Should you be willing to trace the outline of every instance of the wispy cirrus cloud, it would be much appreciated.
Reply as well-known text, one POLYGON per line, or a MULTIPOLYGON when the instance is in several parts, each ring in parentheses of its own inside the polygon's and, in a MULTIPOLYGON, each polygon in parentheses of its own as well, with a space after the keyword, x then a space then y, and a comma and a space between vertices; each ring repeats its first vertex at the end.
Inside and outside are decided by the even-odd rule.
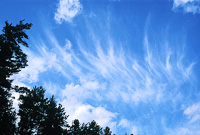
MULTIPOLYGON (((29 83, 37 82, 41 74, 48 71, 49 76, 52 74, 56 75, 55 79, 61 75, 63 83, 60 87, 56 82, 50 81, 43 84, 51 94, 55 94, 59 101, 65 108, 68 115, 69 113, 69 122, 77 118, 82 122, 87 122, 94 119, 103 126, 109 125, 114 130, 120 127, 127 129, 131 129, 133 133, 139 133, 141 127, 134 124, 141 121, 150 121, 148 127, 157 126, 155 123, 161 122, 151 120, 154 113, 160 111, 158 106, 165 106, 161 108, 171 112, 177 111, 177 104, 183 101, 185 96, 182 92, 181 86, 191 81, 194 74, 193 69, 195 62, 191 61, 186 63, 185 60, 187 58, 182 45, 175 49, 176 44, 172 44, 167 39, 163 39, 165 43, 163 44, 159 42, 161 39, 155 39, 151 40, 151 33, 146 30, 140 47, 143 49, 140 53, 140 58, 130 55, 130 52, 124 47, 120 45, 125 42, 117 43, 109 32, 104 32, 105 27, 99 27, 98 23, 93 26, 92 23, 87 22, 88 26, 84 34, 74 32, 74 42, 66 37, 61 42, 58 38, 47 26, 44 31, 47 41, 42 40, 36 43, 39 54, 35 55, 28 53, 30 56, 29 65, 34 65, 36 66, 26 68, 27 71, 23 73, 18 79, 23 82, 27 80, 23 79, 24 78, 30 77, 29 83), (129 115, 138 115, 133 111, 137 108, 140 113, 142 118, 134 119, 130 122, 126 117, 129 115), (149 112, 140 112, 140 105, 143 105, 143 108, 148 108, 149 112), (123 110, 127 108, 126 106, 130 106, 134 109, 128 111, 132 114, 128 114, 123 110), (116 110, 119 103, 125 105, 116 110), (91 39, 89 42, 83 42, 89 39, 91 39), (99 34, 98 31, 104 31, 99 34), (54 89, 59 89, 59 91, 53 90, 54 89), (124 115, 124 119, 120 118, 124 115), (168 105, 170 109, 167 110, 168 105), (109 103, 109 109, 107 106, 109 103)), ((183 127, 183 132, 190 133, 189 131, 183 127)), ((193 118, 189 113, 185 113, 188 117, 193 118)), ((137 53, 132 50, 130 50, 132 54, 137 53)), ((155 128, 152 133, 157 133, 155 128)), ((166 115, 162 111, 160 115, 166 115)), ((181 126, 177 128, 182 128, 181 126)))
POLYGON ((164 133, 167 135, 199 135, 200 133, 199 126, 198 125, 196 126, 188 124, 189 125, 186 124, 185 126, 176 128, 177 129, 166 129, 168 130, 164 133))
POLYGON ((190 118, 190 123, 192 123, 200 121, 200 103, 195 103, 197 104, 194 104, 185 109, 184 112, 185 115, 188 116, 189 120, 190 118))
MULTIPOLYGON (((116 48, 110 36, 107 46, 105 49, 100 41, 98 44, 99 39, 94 40, 94 51, 89 51, 79 45, 80 52, 78 56, 71 46, 73 45, 70 40, 66 40, 66 44, 60 45, 55 36, 51 31, 47 30, 46 35, 49 40, 48 41, 54 48, 46 48, 47 43, 43 43, 41 48, 38 48, 39 55, 32 56, 30 52, 30 65, 35 64, 31 69, 27 69, 22 73, 21 77, 16 77, 23 82, 27 76, 30 76, 29 84, 30 83, 36 82, 41 73, 55 71, 59 72, 71 81, 65 83, 65 88, 63 89, 55 84, 50 83, 52 87, 49 92, 55 94, 59 97, 59 102, 63 104, 69 117, 69 122, 76 118, 77 118, 82 122, 87 122, 93 119, 97 120, 97 122, 103 126, 111 126, 113 131, 118 127, 132 129, 132 133, 135 133, 139 131, 138 127, 126 120, 116 121, 115 118, 118 117, 117 111, 108 111, 104 103, 105 100, 109 101, 112 105, 119 101, 128 104, 136 105, 140 103, 144 104, 149 103, 161 104, 167 101, 174 100, 179 97, 179 91, 175 91, 168 92, 169 88, 173 88, 176 89, 183 84, 183 82, 188 81, 193 74, 193 69, 194 63, 184 64, 184 56, 177 55, 177 54, 173 48, 169 49, 164 49, 160 55, 160 57, 156 57, 155 51, 151 47, 151 43, 145 34, 143 43, 144 49, 144 55, 143 59, 131 58, 124 55, 125 50, 116 48), (100 104, 98 106, 94 106, 86 102, 91 99, 100 104), (52 88, 55 89, 59 88, 60 89, 59 93, 52 90, 52 88), (31 73, 34 73, 35 77, 31 77, 31 73), (38 73, 33 71, 37 69, 38 73), (38 61, 40 63, 33 64, 38 61), (77 78, 74 81, 73 77, 77 78), (129 127, 124 127, 126 125, 129 127)), ((48 83, 43 86, 50 87, 48 83)), ((80 44, 78 37, 76 42, 80 44)))
POLYGON ((137 135, 138 133, 138 127, 133 124, 134 123, 126 119, 121 119, 118 124, 118 127, 123 127, 121 128, 129 129, 129 132, 132 133, 136 134, 137 135))
POLYGON ((72 19, 80 13, 82 9, 82 6, 80 2, 78 1, 80 0, 60 0, 58 6, 57 10, 55 14, 54 19, 55 19, 57 23, 61 24, 64 21, 68 22, 72 22, 72 19))
POLYGON ((173 9, 173 10, 178 11, 182 11, 188 13, 194 13, 192 14, 200 13, 200 0, 174 0, 173 9))
POLYGON ((145 102, 154 100, 159 102, 162 96, 162 94, 169 86, 166 85, 166 81, 174 85, 180 85, 186 80, 188 80, 190 75, 192 75, 192 68, 194 63, 187 65, 182 64, 182 57, 178 56, 172 49, 166 49, 160 57, 156 57, 157 54, 152 51, 156 51, 151 49, 151 43, 149 43, 147 34, 145 35, 144 40, 145 51, 145 55, 143 61, 132 58, 126 57, 122 51, 120 51, 113 47, 112 39, 109 39, 108 49, 107 47, 103 52, 102 46, 97 37, 94 43, 96 45, 96 49, 95 53, 91 53, 82 48, 81 47, 81 51, 88 63, 91 65, 92 69, 91 71, 99 75, 105 79, 109 79, 113 81, 108 86, 109 92, 108 96, 113 98, 110 100, 115 100, 116 97, 122 98, 126 102, 132 101, 136 103, 141 102, 145 102), (176 58, 173 61, 171 57, 176 58))
POLYGON ((182 107, 182 111, 183 109, 182 115, 186 117, 186 119, 182 121, 179 122, 179 124, 174 126, 173 128, 165 127, 165 134, 168 135, 196 135, 200 134, 199 126, 200 118, 200 104, 198 101, 197 103, 189 104, 188 108, 187 106, 186 108, 184 104, 182 107))

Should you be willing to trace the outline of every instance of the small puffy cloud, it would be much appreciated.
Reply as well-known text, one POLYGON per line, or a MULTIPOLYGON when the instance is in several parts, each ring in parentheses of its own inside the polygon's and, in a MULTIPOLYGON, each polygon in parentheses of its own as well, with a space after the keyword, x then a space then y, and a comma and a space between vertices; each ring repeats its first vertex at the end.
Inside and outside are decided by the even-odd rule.
POLYGON ((173 10, 178 11, 183 11, 187 13, 194 13, 192 14, 200 13, 200 0, 174 0, 173 9, 173 10))
POLYGON ((74 17, 78 15, 81 11, 82 10, 82 6, 79 1, 80 0, 60 0, 58 6, 58 8, 55 14, 54 19, 55 19, 57 23, 61 24, 64 21, 71 22, 74 17))
POLYGON ((111 122, 112 118, 115 118, 116 116, 116 114, 108 111, 105 108, 101 107, 96 107, 96 108, 90 105, 82 105, 77 108, 76 109, 73 115, 72 116, 73 119, 79 118, 81 122, 82 121, 85 122, 85 123, 89 121, 96 120, 100 125, 104 127, 111 124, 108 124, 111 122))
POLYGON ((61 95, 62 93, 62 98, 60 101, 65 108, 66 112, 69 116, 68 120, 70 124, 74 119, 79 119, 82 124, 82 122, 86 123, 91 121, 94 120, 103 127, 109 126, 112 130, 116 125, 116 122, 112 120, 116 117, 117 114, 109 111, 104 107, 100 106, 95 107, 89 104, 84 103, 85 99, 93 98, 98 99, 98 93, 96 96, 96 92, 100 90, 104 90, 106 84, 98 82, 97 80, 92 77, 88 77, 87 75, 87 77, 79 79, 79 83, 75 84, 73 83, 67 84, 65 85, 65 89, 62 90, 61 95))
POLYGON ((109 126, 112 130, 116 125, 116 122, 112 119, 116 118, 117 113, 114 113, 107 110, 103 107, 99 106, 98 107, 94 107, 89 104, 84 104, 77 100, 77 98, 73 97, 69 99, 63 99, 61 102, 64 107, 65 107, 66 112, 69 116, 68 118, 68 122, 70 123, 75 119, 79 119, 81 123, 87 123, 93 120, 94 120, 103 127, 109 126))

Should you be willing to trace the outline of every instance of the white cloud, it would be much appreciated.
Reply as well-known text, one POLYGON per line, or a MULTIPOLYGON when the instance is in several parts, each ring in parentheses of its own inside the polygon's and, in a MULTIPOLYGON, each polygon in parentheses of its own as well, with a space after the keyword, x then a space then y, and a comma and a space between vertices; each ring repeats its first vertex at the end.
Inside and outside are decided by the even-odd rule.
POLYGON ((94 107, 88 104, 84 104, 78 101, 78 98, 73 97, 69 99, 63 99, 61 102, 64 107, 65 107, 66 113, 70 116, 68 117, 68 121, 71 125, 71 122, 75 119, 79 119, 81 123, 87 123, 93 120, 94 120, 103 127, 109 126, 112 130, 116 126, 116 122, 113 120, 117 115, 117 113, 114 113, 107 110, 103 107, 99 106, 98 107, 94 107))
POLYGON ((136 135, 138 135, 138 127, 136 126, 132 126, 131 129, 131 133, 132 133, 136 135))
POLYGON ((124 128, 129 128, 131 124, 128 120, 124 119, 121 119, 121 120, 118 125, 119 126, 123 127, 124 128))
POLYGON ((75 55, 73 55, 73 50, 71 48, 72 44, 70 40, 66 39, 65 42, 66 42, 65 45, 60 45, 57 39, 53 33, 47 28, 45 29, 45 33, 50 42, 53 49, 53 51, 56 55, 57 59, 57 63, 54 63, 54 68, 58 71, 62 73, 66 78, 71 79, 71 76, 68 74, 76 74, 76 76, 80 76, 79 75, 81 69, 77 66, 77 61, 75 57, 75 55))
POLYGON ((95 79, 91 76, 87 75, 85 78, 81 77, 78 83, 76 84, 72 83, 68 84, 66 84, 65 89, 63 89, 61 93, 62 97, 63 98, 59 100, 65 108, 66 112, 69 116, 68 120, 70 124, 75 119, 79 119, 81 123, 83 123, 81 122, 87 123, 93 120, 97 121, 97 123, 104 127, 107 126, 111 127, 112 130, 116 126, 116 122, 113 120, 116 116, 118 114, 109 111, 105 109, 105 108, 101 106, 95 107, 89 104, 84 104, 85 99, 95 99, 96 102, 99 98, 100 101, 102 97, 98 97, 100 96, 98 93, 99 91, 104 90, 106 86, 105 83, 100 83, 95 79))
POLYGON ((50 69, 55 65, 56 61, 56 55, 52 53, 47 51, 44 46, 42 46, 40 52, 41 50, 43 56, 36 55, 32 52, 29 50, 24 50, 28 57, 28 66, 20 71, 19 73, 12 76, 11 78, 15 80, 14 83, 16 83, 20 85, 24 83, 21 82, 25 82, 32 83, 37 82, 39 79, 39 74, 46 71, 50 69))
POLYGON ((193 104, 190 106, 186 108, 185 109, 185 105, 182 105, 182 107, 184 110, 183 114, 186 115, 189 121, 178 122, 180 123, 175 127, 172 129, 165 127, 166 128, 165 130, 165 134, 168 135, 199 135, 200 133, 199 125, 200 119, 200 104, 199 102, 194 104, 193 104))
POLYGON ((84 98, 85 99, 86 98, 91 94, 90 91, 84 91, 87 89, 83 88, 85 87, 78 84, 76 85, 72 83, 71 84, 67 84, 65 87, 67 88, 64 90, 63 89, 62 96, 67 96, 68 98, 71 97, 69 98, 74 97, 83 99, 84 98))
POLYGON ((200 133, 199 126, 191 126, 189 125, 185 127, 181 127, 174 129, 168 129, 168 132, 167 130, 166 135, 199 135, 200 133))
POLYGON ((65 49, 69 49, 67 50, 71 49, 72 45, 70 41, 68 39, 64 40, 66 41, 64 48, 65 49))
POLYGON ((50 80, 49 82, 47 81, 45 82, 44 82, 43 86, 46 90, 46 93, 53 95, 56 95, 59 89, 60 91, 61 88, 59 86, 54 83, 53 84, 50 80))
POLYGON ((200 13, 200 0, 174 0, 173 9, 173 10, 178 11, 182 11, 195 14, 198 13, 200 13))
POLYGON ((143 90, 140 89, 135 91, 134 92, 132 96, 132 101, 136 102, 134 103, 143 102, 147 102, 152 100, 155 94, 156 93, 152 90, 145 90, 147 89, 143 90))
MULTIPOLYGON (((92 40, 94 45, 95 53, 88 51, 81 46, 84 46, 83 42, 78 37, 78 43, 80 50, 83 55, 85 60, 87 60, 89 66, 83 66, 90 71, 88 72, 94 73, 96 77, 100 77, 109 81, 106 87, 109 91, 104 93, 106 98, 107 98, 114 102, 121 99, 127 103, 132 102, 136 103, 143 102, 147 102, 151 101, 160 102, 164 99, 170 98, 171 100, 170 93, 167 98, 162 98, 164 92, 168 89, 169 85, 176 87, 182 85, 183 81, 188 81, 192 74, 194 63, 191 63, 187 65, 183 64, 184 59, 183 55, 181 58, 172 48, 167 48, 167 45, 163 45, 166 49, 161 52, 160 57, 156 56, 158 51, 159 50, 151 48, 151 44, 148 39, 147 35, 144 36, 144 47, 145 55, 143 58, 143 60, 135 58, 133 59, 127 55, 124 55, 123 50, 115 47, 114 44, 115 44, 111 37, 108 36, 108 41, 101 42, 101 40, 95 35, 93 30, 91 30, 92 40), (103 43, 107 43, 105 48, 103 48, 103 43)), ((84 62, 79 62, 81 66, 82 64, 84 62)), ((179 54, 185 54, 183 52, 179 54)))
POLYGON ((171 50, 170 52, 169 50, 167 55, 166 62, 166 68, 169 74, 171 73, 171 69, 172 69, 170 62, 170 58, 172 54, 171 50))
POLYGON ((137 135, 138 133, 138 127, 133 124, 133 123, 126 119, 121 119, 118 125, 119 126, 130 130, 131 134, 137 135))
POLYGON ((85 100, 91 98, 89 99, 101 100, 103 98, 100 94, 102 90, 104 91, 106 84, 102 82, 103 83, 98 82, 97 80, 93 78, 88 75, 88 76, 84 78, 80 78, 79 82, 77 82, 77 84, 72 83, 68 84, 65 85, 65 89, 61 91, 62 98, 67 98, 69 100, 74 98, 78 100, 79 101, 83 102, 85 100))
POLYGON ((190 120, 190 123, 193 123, 197 121, 200 121, 200 103, 195 103, 197 104, 194 104, 190 106, 184 110, 184 114, 187 115, 190 120))
POLYGON ((71 22, 74 17, 78 15, 81 11, 82 10, 82 6, 79 1, 80 0, 60 0, 58 6, 58 8, 55 14, 54 18, 56 21, 57 22, 60 24, 64 21, 71 22))

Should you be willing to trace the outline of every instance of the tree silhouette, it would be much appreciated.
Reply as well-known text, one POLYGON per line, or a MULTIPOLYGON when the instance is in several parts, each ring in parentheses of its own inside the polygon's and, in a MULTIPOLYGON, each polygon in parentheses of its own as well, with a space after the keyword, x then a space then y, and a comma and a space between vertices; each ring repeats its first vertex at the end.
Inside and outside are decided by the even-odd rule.
POLYGON ((75 119, 72 123, 72 124, 69 129, 68 134, 69 135, 111 135, 112 132, 109 127, 107 127, 103 130, 101 126, 97 124, 98 123, 94 120, 86 124, 85 123, 81 124, 78 119, 75 119))
POLYGON ((42 134, 45 135, 60 135, 65 133, 65 131, 64 127, 67 127, 67 123, 66 120, 68 116, 65 115, 64 109, 61 104, 57 105, 55 99, 53 95, 49 100, 47 104, 46 112, 45 117, 45 121, 44 119, 43 126, 44 128, 42 130, 42 134))
POLYGON ((69 131, 69 135, 80 135, 81 133, 81 129, 80 125, 81 125, 78 119, 76 119, 72 122, 72 126, 71 124, 69 131))
POLYGON ((32 134, 34 133, 41 134, 41 133, 44 128, 42 123, 45 121, 45 117, 44 116, 46 112, 47 105, 46 104, 47 100, 44 96, 45 90, 41 87, 37 87, 35 86, 32 90, 28 90, 24 93, 26 94, 21 94, 19 98, 20 103, 19 106, 19 111, 18 115, 20 116, 20 120, 18 124, 19 128, 19 134, 32 134))
POLYGON ((104 135, 111 135, 112 134, 112 130, 111 132, 109 127, 106 127, 104 130, 104 135))
POLYGON ((15 26, 13 26, 7 22, 5 22, 6 26, 4 28, 3 26, 2 34, 0 34, 0 104, 0 134, 4 134, 8 135, 10 134, 14 134, 15 130, 15 120, 16 120, 15 116, 16 114, 12 106, 11 89, 11 84, 12 80, 8 78, 12 75, 19 72, 20 70, 26 66, 27 66, 27 59, 26 54, 23 53, 20 47, 22 45, 28 47, 28 44, 23 40, 24 38, 28 39, 28 37, 26 33, 25 34, 25 30, 30 29, 30 28, 32 24, 27 23, 23 25, 23 21, 19 21, 21 22, 15 26))
POLYGON ((87 135, 87 131, 88 127, 87 126, 88 124, 83 123, 80 128, 81 130, 81 135, 87 135))
POLYGON ((101 135, 102 133, 102 127, 101 129, 100 125, 97 124, 96 121, 94 121, 94 120, 90 122, 88 126, 87 133, 87 135, 101 135))

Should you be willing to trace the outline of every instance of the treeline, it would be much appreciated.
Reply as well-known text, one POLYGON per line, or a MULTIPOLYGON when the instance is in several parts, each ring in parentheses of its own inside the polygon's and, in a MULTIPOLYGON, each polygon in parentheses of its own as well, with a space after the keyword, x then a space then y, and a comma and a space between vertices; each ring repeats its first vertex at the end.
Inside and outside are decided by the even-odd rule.
POLYGON ((32 134, 34 133, 44 135, 98 135, 111 135, 111 132, 109 126, 104 129, 94 121, 94 120, 86 124, 85 123, 81 124, 78 119, 75 119, 70 127, 67 122, 67 116, 61 104, 57 104, 55 100, 54 96, 52 96, 48 99, 49 98, 45 98, 45 92, 44 88, 35 86, 32 90, 30 90, 26 88, 17 88, 19 93, 20 93, 19 100, 19 109, 18 116, 20 117, 20 121, 18 123, 17 133, 22 134, 32 134))
POLYGON ((21 50, 21 46, 29 47, 27 43, 24 39, 29 39, 25 31, 30 29, 32 25, 31 23, 24 23, 21 21, 16 25, 14 26, 5 21, 5 27, 3 27, 2 34, 0 34, 0 135, 12 135, 16 134, 25 135, 39 134, 44 135, 112 135, 109 126, 104 129, 99 125, 94 120, 88 123, 80 123, 78 119, 76 119, 72 122, 71 127, 67 122, 68 116, 64 110, 61 104, 57 104, 53 95, 49 99, 45 97, 45 90, 43 87, 39 87, 35 86, 31 90, 25 87, 13 86, 11 76, 21 71, 21 69, 27 67, 27 55, 21 50), (19 93, 19 109, 18 114, 13 106, 13 101, 14 97, 11 96, 13 92, 19 93))

